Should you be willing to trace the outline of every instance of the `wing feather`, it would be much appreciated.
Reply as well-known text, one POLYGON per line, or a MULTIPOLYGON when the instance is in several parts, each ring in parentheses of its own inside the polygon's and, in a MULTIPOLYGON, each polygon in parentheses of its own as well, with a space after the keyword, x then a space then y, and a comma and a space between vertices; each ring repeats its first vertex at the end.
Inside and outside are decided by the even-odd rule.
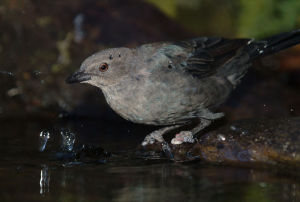
POLYGON ((201 78, 213 75, 214 74, 228 62, 237 55, 242 48, 247 45, 249 39, 229 39, 214 37, 201 37, 173 44, 180 47, 184 49, 185 57, 182 56, 182 52, 178 58, 178 55, 170 54, 170 51, 168 52, 167 57, 174 60, 175 58, 175 63, 179 63, 183 68, 185 72, 189 73, 198 78, 201 78))

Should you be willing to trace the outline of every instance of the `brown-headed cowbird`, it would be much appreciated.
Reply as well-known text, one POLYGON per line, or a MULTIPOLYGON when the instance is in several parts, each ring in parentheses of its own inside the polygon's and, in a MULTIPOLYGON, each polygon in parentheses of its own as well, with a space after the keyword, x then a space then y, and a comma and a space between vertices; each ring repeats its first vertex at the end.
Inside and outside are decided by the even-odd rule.
POLYGON ((300 29, 289 32, 283 33, 258 41, 247 39, 229 39, 214 37, 202 37, 179 42, 165 42, 146 44, 136 48, 111 48, 96 53, 86 59, 82 64, 79 70, 66 79, 68 83, 78 82, 91 84, 102 90, 108 103, 119 115, 128 120, 138 123, 166 126, 151 133, 145 137, 142 145, 152 144, 156 141, 164 143, 163 134, 196 121, 199 123, 190 131, 181 131, 170 143, 179 144, 186 142, 194 142, 194 135, 209 125, 214 120, 223 117, 224 113, 214 113, 217 107, 225 101, 247 71, 253 61, 258 58, 281 50, 300 43, 300 29))

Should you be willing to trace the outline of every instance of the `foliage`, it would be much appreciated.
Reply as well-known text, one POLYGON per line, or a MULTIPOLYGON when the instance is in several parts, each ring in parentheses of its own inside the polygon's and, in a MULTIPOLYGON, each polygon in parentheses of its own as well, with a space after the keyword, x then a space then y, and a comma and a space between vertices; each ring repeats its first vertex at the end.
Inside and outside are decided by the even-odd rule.
POLYGON ((189 1, 177 0, 146 0, 150 3, 156 6, 160 9, 167 15, 175 20, 198 35, 203 34, 216 34, 224 36, 228 35, 232 37, 234 35, 241 37, 254 37, 259 38, 281 32, 297 28, 300 24, 300 0, 250 0, 215 0, 211 1, 207 0, 193 0, 189 1))
POLYGON ((238 26, 238 35, 241 36, 262 37, 273 34, 279 32, 291 30, 300 24, 300 0, 290 0, 286 1, 282 0, 251 0, 253 1, 245 0, 240 0, 240 14, 238 26))

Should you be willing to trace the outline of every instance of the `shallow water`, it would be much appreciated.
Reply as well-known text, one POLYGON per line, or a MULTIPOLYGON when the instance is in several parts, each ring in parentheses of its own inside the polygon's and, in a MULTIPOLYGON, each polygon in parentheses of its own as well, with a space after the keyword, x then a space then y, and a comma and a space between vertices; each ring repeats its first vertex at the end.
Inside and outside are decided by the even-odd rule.
POLYGON ((298 201, 300 197, 300 180, 294 176, 283 175, 273 170, 217 166, 208 165, 202 162, 184 163, 175 163, 162 159, 144 159, 134 153, 136 147, 143 138, 144 133, 153 129, 139 125, 117 122, 98 123, 97 121, 73 121, 69 122, 63 121, 56 122, 40 121, 11 120, 1 122, 0 127, 1 134, 0 139, 0 201, 255 201, 298 201), (76 135, 74 148, 82 144, 101 147, 110 153, 106 156, 102 156, 91 158, 73 159, 64 154, 64 158, 60 158, 65 150, 61 149, 62 141, 60 131, 70 131, 76 135), (42 130, 49 131, 50 136, 44 152, 39 152, 39 135, 42 130))

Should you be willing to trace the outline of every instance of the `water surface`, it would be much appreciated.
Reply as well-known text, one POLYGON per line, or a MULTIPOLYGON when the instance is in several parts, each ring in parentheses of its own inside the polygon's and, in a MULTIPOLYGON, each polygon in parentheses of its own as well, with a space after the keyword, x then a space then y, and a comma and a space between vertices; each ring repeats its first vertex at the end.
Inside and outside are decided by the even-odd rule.
POLYGON ((0 125, 1 134, 0 139, 0 201, 298 201, 300 197, 300 180, 293 175, 284 175, 272 169, 258 169, 207 165, 205 162, 175 163, 165 159, 149 159, 141 158, 135 153, 136 147, 143 138, 145 131, 153 129, 144 126, 118 122, 109 122, 100 124, 96 121, 75 121, 69 122, 61 121, 52 123, 34 120, 30 121, 22 120, 18 121, 3 121, 0 125), (101 148, 111 153, 103 156, 92 158, 84 158, 76 160, 64 155, 65 158, 60 158, 65 151, 62 147, 61 131, 70 131, 76 135, 75 148, 83 144, 101 148), (39 151, 39 139, 40 131, 49 131, 50 137, 44 151, 39 151), (121 139, 119 133, 123 133, 121 139))

